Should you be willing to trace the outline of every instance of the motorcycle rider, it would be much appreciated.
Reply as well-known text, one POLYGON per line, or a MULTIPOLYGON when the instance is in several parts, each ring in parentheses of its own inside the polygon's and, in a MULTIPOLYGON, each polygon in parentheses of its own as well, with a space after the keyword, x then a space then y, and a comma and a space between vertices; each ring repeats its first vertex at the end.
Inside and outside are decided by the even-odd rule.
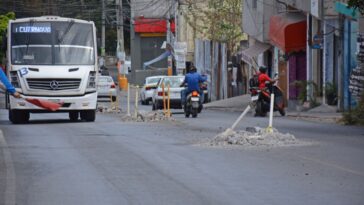
POLYGON ((272 79, 266 74, 267 68, 264 66, 260 66, 259 69, 259 74, 258 78, 259 84, 259 89, 264 90, 262 89, 266 88, 266 81, 268 81, 272 84, 276 82, 279 79, 272 79))
POLYGON ((206 81, 207 79, 207 77, 199 74, 195 66, 191 65, 190 67, 189 74, 188 72, 185 76, 185 78, 181 86, 184 86, 187 82, 187 88, 183 89, 181 92, 181 98, 182 108, 183 106, 184 108, 187 96, 187 95, 193 91, 198 91, 200 95, 200 104, 202 107, 203 99, 203 93, 201 89, 200 88, 200 83, 202 83, 206 81))

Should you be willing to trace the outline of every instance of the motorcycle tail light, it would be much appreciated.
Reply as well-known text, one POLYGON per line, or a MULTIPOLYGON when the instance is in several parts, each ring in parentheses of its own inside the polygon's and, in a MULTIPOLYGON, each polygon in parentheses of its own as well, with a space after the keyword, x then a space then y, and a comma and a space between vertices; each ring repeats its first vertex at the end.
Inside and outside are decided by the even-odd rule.
POLYGON ((193 97, 198 97, 199 95, 197 91, 193 91, 192 94, 193 97))

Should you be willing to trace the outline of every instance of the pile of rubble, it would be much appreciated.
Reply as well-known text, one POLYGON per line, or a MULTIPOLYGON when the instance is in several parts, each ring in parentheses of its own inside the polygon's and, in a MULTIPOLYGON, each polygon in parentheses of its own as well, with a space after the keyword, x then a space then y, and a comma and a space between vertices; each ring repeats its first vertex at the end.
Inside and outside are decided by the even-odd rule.
POLYGON ((115 106, 116 107, 101 106, 99 105, 97 108, 97 112, 102 113, 121 113, 121 109, 120 108, 115 106))
POLYGON ((280 146, 297 145, 301 143, 292 135, 288 133, 284 134, 279 132, 273 128, 269 130, 257 127, 251 127, 244 131, 233 131, 232 129, 228 129, 224 132, 219 134, 209 141, 208 145, 213 146, 235 145, 254 146, 280 146))
POLYGON ((122 121, 143 122, 151 122, 168 121, 175 121, 175 119, 171 117, 169 117, 162 111, 153 111, 149 112, 145 111, 140 111, 136 114, 138 115, 136 117, 135 114, 129 115, 125 115, 122 117, 122 121))

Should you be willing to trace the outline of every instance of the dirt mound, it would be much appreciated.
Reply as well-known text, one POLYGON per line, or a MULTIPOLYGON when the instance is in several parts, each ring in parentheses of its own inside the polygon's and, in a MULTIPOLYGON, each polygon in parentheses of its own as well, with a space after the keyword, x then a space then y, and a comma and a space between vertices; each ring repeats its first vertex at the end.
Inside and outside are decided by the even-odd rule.
POLYGON ((280 133, 277 129, 272 129, 270 133, 267 129, 256 127, 252 128, 247 128, 247 131, 235 131, 228 129, 224 132, 219 134, 209 141, 208 145, 213 146, 235 145, 254 146, 282 146, 297 145, 302 143, 296 139, 292 134, 286 133, 280 133))
POLYGON ((175 121, 175 119, 171 117, 167 117, 164 113, 163 111, 153 111, 149 112, 143 111, 141 111, 137 113, 137 117, 133 114, 130 116, 126 115, 122 117, 123 122, 124 121, 141 122, 151 122, 168 121, 175 121))

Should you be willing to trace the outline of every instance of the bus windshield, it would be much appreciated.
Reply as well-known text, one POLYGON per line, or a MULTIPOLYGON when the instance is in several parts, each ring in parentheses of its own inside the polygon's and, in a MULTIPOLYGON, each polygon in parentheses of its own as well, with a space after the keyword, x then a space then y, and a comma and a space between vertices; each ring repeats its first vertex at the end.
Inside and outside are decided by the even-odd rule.
POLYGON ((11 63, 17 65, 92 65, 95 63, 93 33, 93 28, 92 24, 81 23, 77 23, 73 21, 65 22, 42 22, 28 21, 30 22, 13 23, 11 26, 11 63))

